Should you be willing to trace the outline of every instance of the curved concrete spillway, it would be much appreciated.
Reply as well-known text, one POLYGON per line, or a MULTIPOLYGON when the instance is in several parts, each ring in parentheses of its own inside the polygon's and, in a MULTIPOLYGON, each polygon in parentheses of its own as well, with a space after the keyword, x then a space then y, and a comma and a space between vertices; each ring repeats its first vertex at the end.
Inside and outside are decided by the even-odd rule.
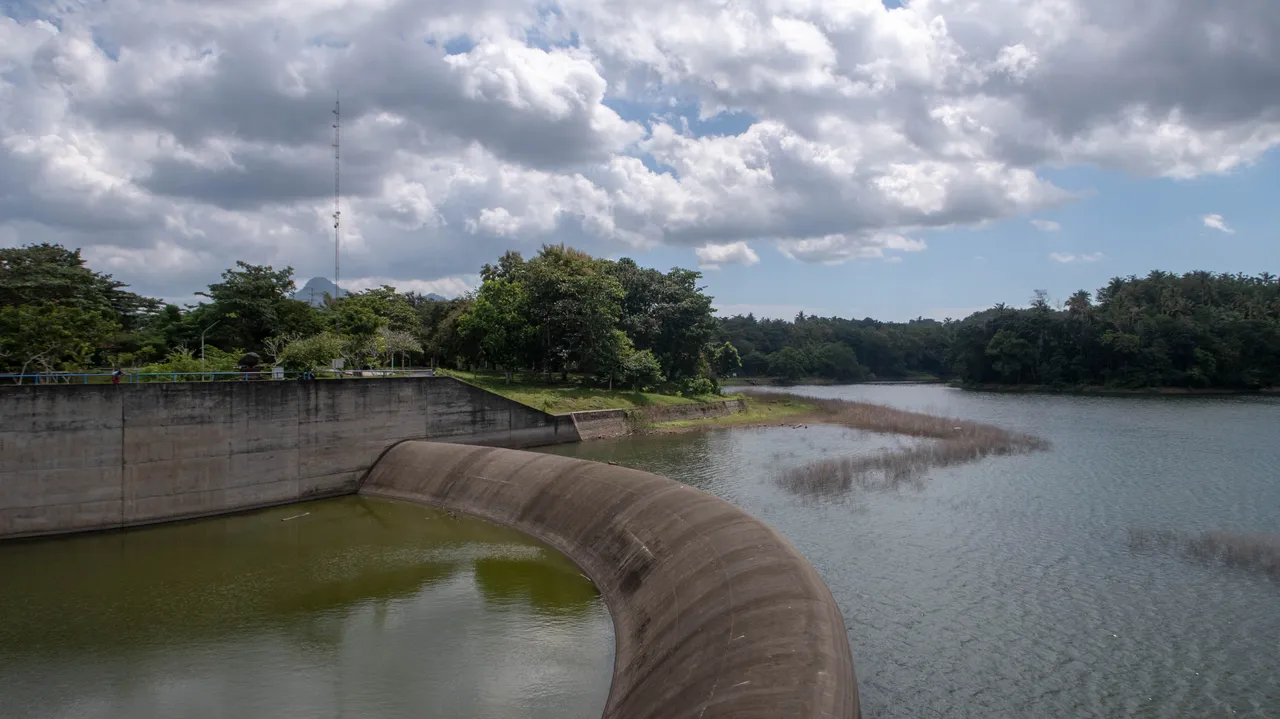
POLYGON ((781 535, 728 502, 669 479, 627 468, 523 451, 408 440, 391 448, 373 467, 361 485, 360 493, 416 501, 469 513, 514 528, 545 541, 574 560, 598 587, 613 617, 616 637, 615 665, 604 717, 626 719, 859 718, 858 692, 846 631, 840 610, 816 570, 781 535))

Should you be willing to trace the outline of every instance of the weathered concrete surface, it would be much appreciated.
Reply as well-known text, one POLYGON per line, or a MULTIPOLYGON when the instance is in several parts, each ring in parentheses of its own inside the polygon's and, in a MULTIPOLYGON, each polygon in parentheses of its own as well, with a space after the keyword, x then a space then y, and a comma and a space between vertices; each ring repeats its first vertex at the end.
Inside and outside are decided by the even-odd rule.
POLYGON ((726 416, 746 410, 745 399, 732 399, 719 401, 659 406, 630 410, 600 410, 573 412, 569 414, 581 438, 585 440, 624 436, 647 424, 672 421, 726 416))
POLYGON ((782 536, 729 503, 679 483, 644 472, 568 458, 519 451, 411 441, 394 446, 373 468, 361 487, 364 494, 404 499, 458 510, 507 525, 545 541, 573 559, 601 591, 614 619, 617 647, 613 680, 604 717, 627 719, 806 719, 812 717, 848 719, 859 717, 858 694, 845 626, 839 609, 817 572, 782 536))
POLYGON ((301 382, 250 382, 68 386, 17 386, 0 388, 0 538, 110 528, 227 512, 355 491, 358 481, 387 448, 400 440, 425 438, 472 444, 523 447, 578 440, 572 421, 555 417, 447 377, 301 382))

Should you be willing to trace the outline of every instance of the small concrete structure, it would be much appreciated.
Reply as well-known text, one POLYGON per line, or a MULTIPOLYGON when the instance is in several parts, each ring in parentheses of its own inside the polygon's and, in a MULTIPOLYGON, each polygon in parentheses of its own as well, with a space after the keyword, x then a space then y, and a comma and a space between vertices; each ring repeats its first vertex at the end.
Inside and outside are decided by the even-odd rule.
POLYGON ((571 419, 550 415, 448 377, 418 377, 297 382, 259 381, 122 385, 0 387, 0 538, 113 528, 221 513, 353 492, 360 479, 387 448, 401 440, 429 438, 471 444, 525 447, 579 440, 571 419))
POLYGON ((598 587, 613 617, 617 642, 614 673, 604 717, 623 719, 858 719, 859 699, 846 629, 838 606, 815 569, 781 535, 728 502, 677 482, 644 472, 570 458, 511 450, 411 441, 396 445, 372 468, 359 493, 414 501, 473 514, 537 537, 570 557, 598 587))

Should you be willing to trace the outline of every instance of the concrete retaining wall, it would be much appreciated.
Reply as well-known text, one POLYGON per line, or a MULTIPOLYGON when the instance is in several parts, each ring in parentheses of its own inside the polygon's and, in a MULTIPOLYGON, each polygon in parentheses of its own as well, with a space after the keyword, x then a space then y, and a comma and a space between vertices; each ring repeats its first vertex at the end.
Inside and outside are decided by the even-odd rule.
POLYGON ((569 415, 583 440, 622 436, 629 434, 644 425, 652 423, 725 416, 746 410, 745 400, 735 399, 709 402, 658 406, 632 410, 602 410, 574 412, 569 415))
POLYGON ((679 483, 644 472, 563 457, 518 451, 407 441, 394 447, 371 469, 361 493, 410 500, 470 513, 538 537, 572 558, 600 589, 614 619, 617 646, 615 668, 604 717, 632 719, 802 719, 815 718, 856 719, 859 715, 858 692, 843 618, 827 587, 813 568, 782 536, 729 503, 679 483))
POLYGON ((610 437, 623 436, 631 432, 631 423, 626 409, 580 411, 563 415, 572 421, 582 440, 590 440, 610 437))
POLYGON ((386 449, 400 440, 428 438, 461 443, 522 447, 578 440, 571 420, 549 415, 448 377, 302 382, 250 382, 68 386, 0 387, 0 538, 117 527, 212 514, 353 492, 360 479, 386 449))

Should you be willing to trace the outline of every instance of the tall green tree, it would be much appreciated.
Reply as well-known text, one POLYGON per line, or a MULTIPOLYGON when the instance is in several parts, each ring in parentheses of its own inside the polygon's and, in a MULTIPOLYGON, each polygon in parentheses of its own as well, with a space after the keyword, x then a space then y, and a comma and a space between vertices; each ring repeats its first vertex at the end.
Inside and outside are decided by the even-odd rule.
POLYGON ((124 329, 131 330, 144 318, 160 309, 159 301, 124 290, 128 286, 106 274, 90 270, 79 249, 71 250, 58 245, 44 243, 17 248, 0 248, 0 306, 13 306, 46 302, 114 315, 124 329))
POLYGON ((806 355, 795 347, 787 346, 769 356, 769 370, 771 374, 785 380, 794 382, 805 375, 807 367, 806 355))
POLYGON ((713 338, 717 329, 712 300, 698 284, 702 274, 692 270, 674 268, 665 274, 653 269, 641 268, 630 258, 607 264, 609 273, 618 280, 622 290, 620 326, 640 349, 650 349, 662 364, 664 375, 673 380, 697 375, 704 348, 713 338))
POLYGON ((712 348, 711 355, 711 366, 717 377, 730 377, 742 367, 742 360, 738 351, 731 342, 725 342, 712 348))
POLYGON ((532 345, 539 333, 539 327, 533 323, 528 294, 521 282, 496 276, 484 281, 469 309, 458 318, 457 331, 462 340, 479 349, 482 359, 502 368, 508 382, 516 368, 528 365, 532 345))
POLYGON ((292 267, 276 270, 271 267, 238 261, 235 267, 223 272, 221 282, 211 284, 207 291, 195 293, 211 300, 192 312, 191 322, 202 330, 209 328, 206 340, 225 350, 236 348, 261 352, 267 339, 280 336, 316 334, 323 327, 314 308, 305 302, 290 298, 295 289, 292 267))
POLYGON ((7 370, 20 374, 36 372, 54 372, 87 369, 92 358, 106 340, 120 329, 110 311, 102 309, 89 309, 73 304, 65 305, 55 301, 40 300, 29 304, 0 306, 0 362, 7 370))
POLYGON ((129 340, 131 334, 160 308, 160 302, 124 290, 126 285, 88 267, 80 251, 49 244, 37 244, 18 248, 0 248, 0 368, 11 372, 56 371, 85 369, 108 360, 107 354, 129 340))
POLYGON ((343 307, 361 307, 379 318, 379 324, 392 330, 408 332, 416 330, 418 323, 418 316, 407 295, 398 293, 394 287, 385 285, 345 296, 337 304, 343 307))
POLYGON ((539 329, 540 355, 544 369, 566 376, 571 369, 594 375, 599 365, 602 351, 613 346, 613 332, 621 317, 621 302, 625 293, 617 279, 607 272, 607 264, 580 251, 560 245, 543 246, 540 254, 527 263, 522 281, 527 293, 531 319, 539 329))

